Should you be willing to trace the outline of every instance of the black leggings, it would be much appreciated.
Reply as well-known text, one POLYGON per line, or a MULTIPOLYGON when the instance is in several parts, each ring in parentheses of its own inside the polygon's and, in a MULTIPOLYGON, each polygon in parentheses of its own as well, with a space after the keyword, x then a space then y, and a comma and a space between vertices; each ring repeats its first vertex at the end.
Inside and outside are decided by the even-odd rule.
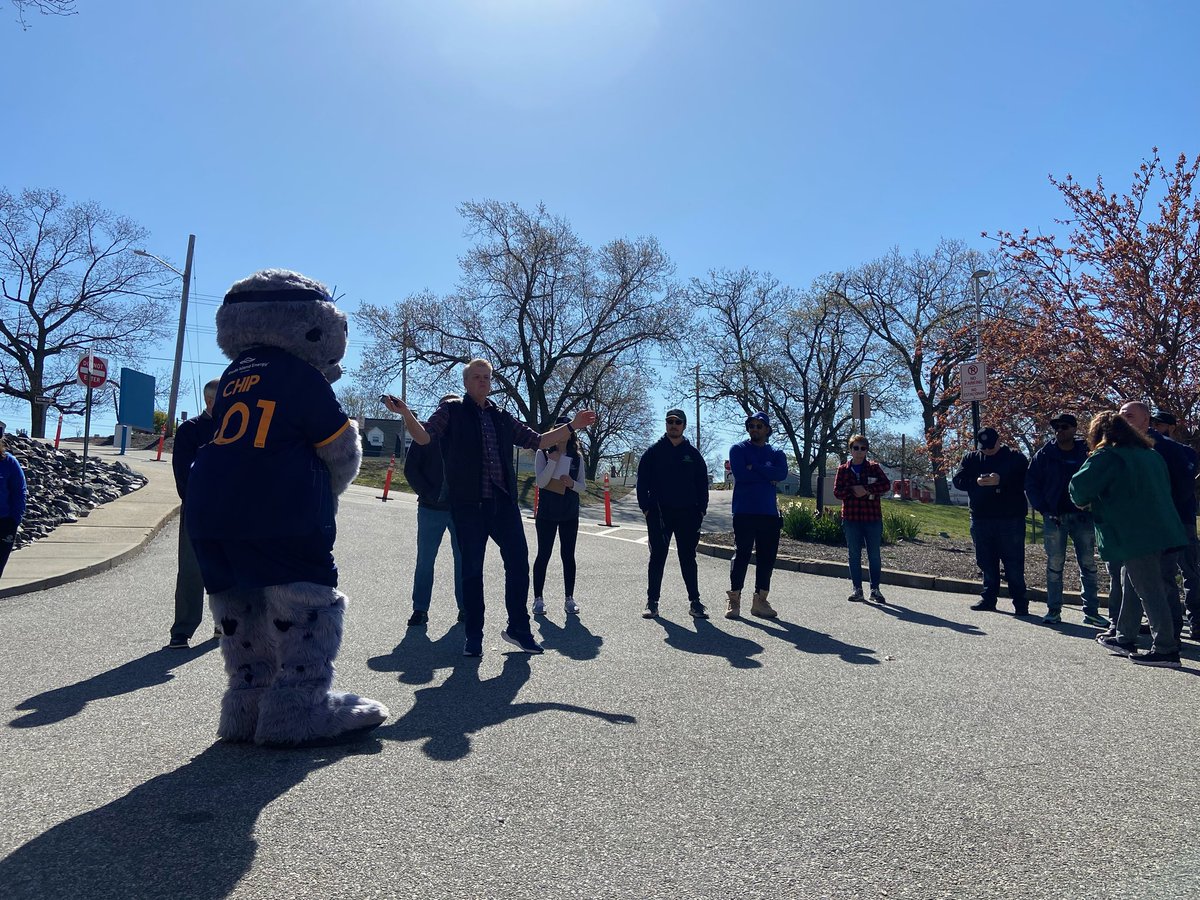
POLYGON ((561 521, 538 518, 534 523, 537 537, 537 552, 533 566, 533 579, 534 597, 542 597, 549 560, 557 533, 560 541, 560 554, 563 567, 564 593, 565 597, 573 597, 576 573, 575 549, 579 524, 577 517, 561 521))
POLYGON ((0 574, 2 574, 10 555, 14 547, 17 528, 17 523, 14 517, 0 517, 0 574))

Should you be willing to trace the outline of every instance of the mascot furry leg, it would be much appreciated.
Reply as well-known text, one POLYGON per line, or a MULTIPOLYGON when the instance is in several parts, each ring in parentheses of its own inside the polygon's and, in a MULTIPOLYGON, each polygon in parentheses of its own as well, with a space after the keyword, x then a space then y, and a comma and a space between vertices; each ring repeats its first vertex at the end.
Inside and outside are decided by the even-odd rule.
POLYGON ((290 745, 330 740, 355 732, 374 728, 387 718, 389 711, 380 703, 348 693, 330 692, 335 669, 333 663, 341 643, 346 596, 334 588, 313 583, 298 582, 265 588, 267 629, 275 663, 273 679, 261 697, 255 742, 268 745, 290 745))
POLYGON ((260 701, 264 690, 271 684, 276 667, 273 649, 270 643, 265 603, 261 590, 234 589, 210 595, 209 600, 214 619, 221 623, 223 634, 220 643, 229 685, 222 699, 218 736, 226 741, 241 742, 254 740, 258 725, 260 701))

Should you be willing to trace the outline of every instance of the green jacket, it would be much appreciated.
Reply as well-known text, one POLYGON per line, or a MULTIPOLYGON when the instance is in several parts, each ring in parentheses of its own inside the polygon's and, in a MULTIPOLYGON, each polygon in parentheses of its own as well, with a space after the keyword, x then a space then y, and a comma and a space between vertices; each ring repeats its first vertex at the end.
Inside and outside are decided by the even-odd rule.
POLYGON ((1081 508, 1089 508, 1094 519, 1099 554, 1104 561, 1118 562, 1186 545, 1186 535, 1171 498, 1170 483, 1166 466, 1160 454, 1146 448, 1107 447, 1091 454, 1070 481, 1069 491, 1072 502, 1081 508))

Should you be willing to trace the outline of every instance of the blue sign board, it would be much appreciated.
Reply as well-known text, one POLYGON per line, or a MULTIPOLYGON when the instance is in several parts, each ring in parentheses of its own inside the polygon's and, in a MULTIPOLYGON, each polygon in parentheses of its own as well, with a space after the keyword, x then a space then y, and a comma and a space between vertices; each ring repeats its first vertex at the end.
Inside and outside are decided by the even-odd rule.
POLYGON ((119 424, 129 426, 150 432, 154 431, 154 398, 155 380, 153 376, 123 367, 121 370, 117 420, 119 424))

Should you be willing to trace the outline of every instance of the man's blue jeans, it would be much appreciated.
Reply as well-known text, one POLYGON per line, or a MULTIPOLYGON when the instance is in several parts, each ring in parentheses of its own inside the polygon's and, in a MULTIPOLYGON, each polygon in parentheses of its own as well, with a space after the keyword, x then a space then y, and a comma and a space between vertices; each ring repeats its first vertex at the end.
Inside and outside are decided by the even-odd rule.
POLYGON ((1002 564, 1014 607, 1018 608, 1027 606, 1026 585, 1024 573, 1025 548, 1024 539, 1024 518, 1011 517, 1001 518, 972 518, 970 529, 975 549, 976 561, 981 573, 983 582, 982 601, 994 605, 997 601, 1000 585, 1002 564))
POLYGON ((867 551, 870 586, 872 590, 880 588, 881 565, 882 521, 866 522, 858 522, 842 520, 842 526, 847 541, 849 572, 854 589, 859 592, 863 585, 861 559, 862 550, 864 543, 867 551))
POLYGON ((449 529, 454 565, 454 578, 456 603, 460 612, 463 608, 461 552, 456 529, 449 510, 439 510, 419 504, 417 515, 416 560, 413 579, 412 600, 413 611, 428 612, 431 602, 436 560, 444 534, 449 529))
POLYGON ((505 603, 508 616, 507 631, 514 636, 531 636, 530 618, 528 613, 529 569, 527 541, 519 508, 514 501, 504 495, 477 503, 452 505, 452 516, 461 550, 464 624, 466 638, 482 639, 484 617, 484 561, 488 538, 492 539, 500 549, 505 575, 505 603))
POLYGON ((1098 570, 1095 555, 1095 535, 1093 519, 1089 513, 1068 513, 1055 517, 1046 517, 1044 524, 1044 546, 1047 558, 1046 579, 1047 606, 1050 613, 1059 613, 1062 607, 1063 577, 1068 535, 1073 545, 1080 572, 1084 614, 1092 616, 1099 615, 1098 598, 1098 570))

